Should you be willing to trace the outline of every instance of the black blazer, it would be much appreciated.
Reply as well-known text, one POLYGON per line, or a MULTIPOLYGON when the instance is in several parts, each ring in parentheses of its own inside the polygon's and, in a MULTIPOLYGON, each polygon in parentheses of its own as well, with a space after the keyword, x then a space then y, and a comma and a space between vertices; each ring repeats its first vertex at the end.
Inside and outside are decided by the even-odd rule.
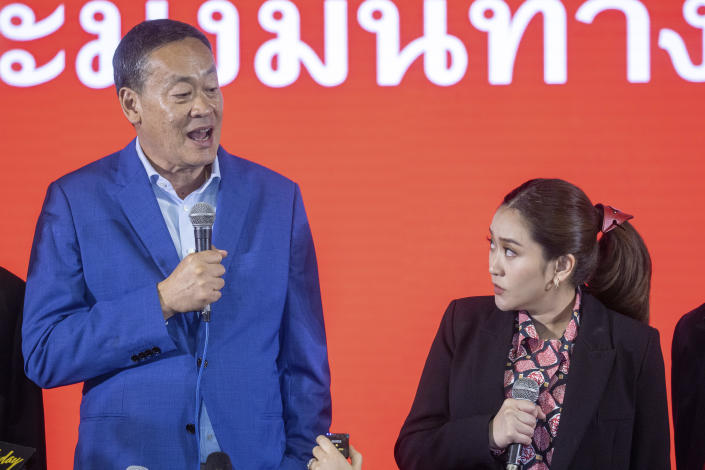
MULTIPOLYGON (((591 295, 583 294, 580 327, 573 352, 562 414, 551 469, 645 470, 670 468, 668 420, 664 365, 657 330, 609 310, 591 295)), ((496 469, 503 467, 489 452, 489 422, 499 409, 504 399, 503 386, 504 370, 510 348, 516 312, 503 312, 496 308, 493 297, 475 297, 455 300, 448 307, 430 351, 410 413, 402 428, 395 447, 395 458, 401 470, 496 469)))
POLYGON ((29 470, 46 470, 46 458, 42 390, 25 376, 21 348, 21 338, 22 310, 25 285, 24 281, 0 267, 0 440, 35 448, 36 452, 27 463, 25 468, 29 470))
POLYGON ((675 328, 672 346, 672 361, 671 378, 676 462, 678 470, 702 470, 705 464, 705 303, 682 317, 675 328))

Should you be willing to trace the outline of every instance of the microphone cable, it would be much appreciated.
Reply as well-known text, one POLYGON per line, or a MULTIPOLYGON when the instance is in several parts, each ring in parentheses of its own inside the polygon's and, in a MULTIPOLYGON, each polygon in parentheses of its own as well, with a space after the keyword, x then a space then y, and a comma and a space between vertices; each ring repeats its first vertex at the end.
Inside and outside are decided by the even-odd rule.
POLYGON ((201 381, 206 362, 206 357, 209 339, 209 328, 210 322, 205 322, 205 338, 202 357, 197 377, 196 390, 196 397, 195 418, 194 422, 195 424, 195 432, 197 445, 198 465, 198 470, 200 470, 200 456, 201 452, 200 420, 201 401, 200 392, 201 381))

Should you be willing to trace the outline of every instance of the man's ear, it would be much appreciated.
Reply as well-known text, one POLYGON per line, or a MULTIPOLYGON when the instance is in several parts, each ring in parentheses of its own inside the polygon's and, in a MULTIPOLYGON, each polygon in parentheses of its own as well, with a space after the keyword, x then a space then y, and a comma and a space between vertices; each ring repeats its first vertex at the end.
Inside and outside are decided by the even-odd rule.
POLYGON ((573 272, 575 268, 576 264, 576 257, 572 254, 558 256, 556 260, 556 271, 555 275, 560 282, 564 282, 565 280, 569 279, 573 272))
POLYGON ((123 113, 131 124, 135 127, 141 123, 142 119, 142 113, 140 97, 138 93, 134 90, 126 87, 120 89, 118 94, 120 103, 123 113))

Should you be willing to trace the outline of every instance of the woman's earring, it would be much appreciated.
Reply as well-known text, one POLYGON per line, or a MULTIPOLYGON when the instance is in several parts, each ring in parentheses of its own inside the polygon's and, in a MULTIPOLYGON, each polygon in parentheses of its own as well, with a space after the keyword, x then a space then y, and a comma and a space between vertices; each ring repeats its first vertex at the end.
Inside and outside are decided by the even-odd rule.
POLYGON ((558 289, 559 287, 560 282, 558 278, 556 278, 558 277, 554 278, 553 283, 555 288, 558 289))

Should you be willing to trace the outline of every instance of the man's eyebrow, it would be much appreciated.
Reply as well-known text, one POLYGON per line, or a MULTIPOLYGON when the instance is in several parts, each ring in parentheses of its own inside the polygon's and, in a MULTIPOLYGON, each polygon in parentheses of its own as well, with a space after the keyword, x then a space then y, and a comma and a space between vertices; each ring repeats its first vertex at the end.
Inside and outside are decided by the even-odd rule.
MULTIPOLYGON (((169 85, 173 85, 177 83, 184 82, 192 82, 192 78, 189 76, 173 75, 168 78, 169 85)), ((211 66, 203 75, 205 76, 210 75, 214 73, 217 73, 217 69, 215 65, 211 66)))

